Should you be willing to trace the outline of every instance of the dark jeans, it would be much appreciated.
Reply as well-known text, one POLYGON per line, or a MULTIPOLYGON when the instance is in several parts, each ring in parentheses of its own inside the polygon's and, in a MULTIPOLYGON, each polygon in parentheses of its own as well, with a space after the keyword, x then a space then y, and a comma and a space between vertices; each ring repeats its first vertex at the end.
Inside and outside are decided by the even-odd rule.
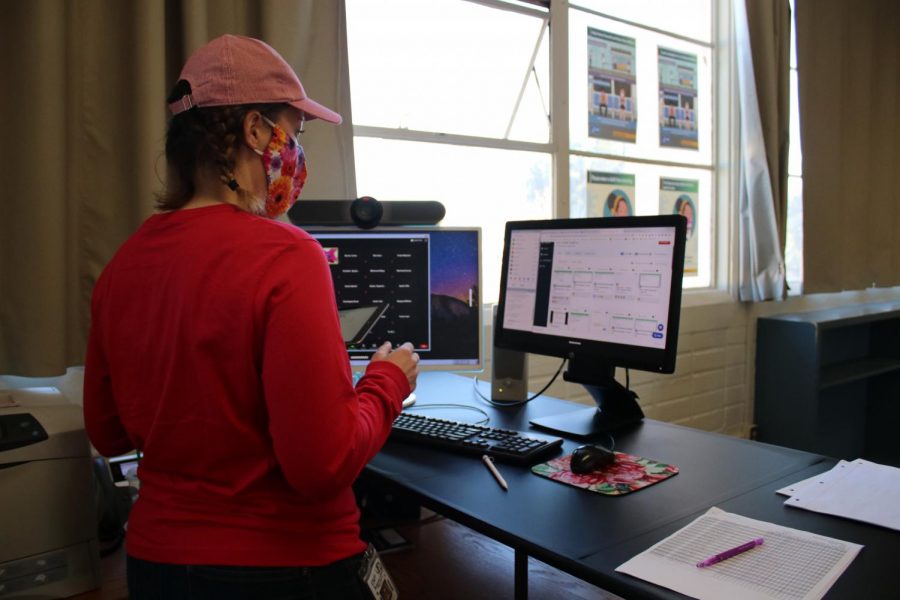
POLYGON ((369 600, 371 596, 358 573, 363 553, 322 567, 261 567, 163 564, 127 557, 127 581, 130 600, 369 600))

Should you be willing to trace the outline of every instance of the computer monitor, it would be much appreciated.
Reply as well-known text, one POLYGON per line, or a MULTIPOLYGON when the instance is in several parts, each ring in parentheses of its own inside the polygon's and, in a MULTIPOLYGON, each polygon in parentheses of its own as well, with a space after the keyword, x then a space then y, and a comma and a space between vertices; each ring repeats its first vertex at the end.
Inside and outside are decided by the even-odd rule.
POLYGON ((542 220, 510 222, 506 225, 499 301, 494 332, 494 346, 524 352, 568 358, 565 380, 585 384, 599 407, 532 421, 535 426, 585 438, 641 421, 643 414, 633 393, 614 380, 616 366, 663 373, 674 373, 677 346, 687 221, 680 215, 542 220))
POLYGON ((304 229, 320 242, 330 265, 344 338, 353 368, 363 368, 377 348, 387 340, 396 345, 411 341, 420 357, 421 370, 480 371, 483 366, 483 331, 481 301, 481 228, 407 227, 367 229, 325 227, 304 229))

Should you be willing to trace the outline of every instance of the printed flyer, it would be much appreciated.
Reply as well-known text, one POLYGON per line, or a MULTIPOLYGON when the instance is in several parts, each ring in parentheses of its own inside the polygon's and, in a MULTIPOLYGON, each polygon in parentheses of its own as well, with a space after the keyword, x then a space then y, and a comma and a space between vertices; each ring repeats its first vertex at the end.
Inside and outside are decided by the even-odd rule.
POLYGON ((635 143, 637 123, 636 92, 635 39, 588 27, 588 134, 591 137, 635 143))
POLYGON ((660 47, 658 49, 660 146, 691 149, 698 149, 697 108, 697 55, 660 47))
POLYGON ((635 214, 633 200, 635 193, 635 174, 587 171, 587 217, 631 216, 635 214))
POLYGON ((697 206, 699 186, 699 180, 670 178, 660 178, 659 214, 681 214, 687 218, 687 238, 685 254, 684 274, 696 274, 698 270, 698 235, 696 231, 697 219, 697 206))

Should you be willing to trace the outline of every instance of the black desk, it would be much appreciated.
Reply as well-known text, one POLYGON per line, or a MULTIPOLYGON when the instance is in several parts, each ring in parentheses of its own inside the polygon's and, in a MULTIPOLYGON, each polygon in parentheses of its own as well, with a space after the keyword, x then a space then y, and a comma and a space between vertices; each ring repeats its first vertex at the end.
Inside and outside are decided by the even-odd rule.
MULTIPOLYGON (((678 466, 679 475, 637 492, 619 497, 591 493, 532 474, 530 468, 498 463, 510 491, 502 490, 478 458, 400 442, 389 442, 370 464, 367 471, 412 493, 423 505, 515 549, 516 598, 527 597, 527 557, 531 557, 626 598, 685 598, 680 594, 613 571, 619 565, 689 523, 712 506, 753 518, 865 545, 863 550, 829 593, 827 598, 900 597, 896 587, 889 583, 896 557, 900 555, 900 534, 887 529, 782 506, 785 498, 774 494, 774 490, 831 468, 835 461, 813 454, 649 420, 631 430, 616 435, 616 449, 678 466)), ((472 379, 444 373, 424 373, 419 378, 417 408, 432 404, 461 404, 479 407, 490 415, 492 426, 529 431, 528 419, 585 408, 580 404, 544 397, 518 408, 494 408, 476 398, 472 379)), ((483 417, 465 409, 440 408, 422 414, 475 422, 483 417)), ((566 440, 560 455, 570 452, 582 442, 566 440)), ((489 385, 483 384, 480 391, 489 395, 489 385)))

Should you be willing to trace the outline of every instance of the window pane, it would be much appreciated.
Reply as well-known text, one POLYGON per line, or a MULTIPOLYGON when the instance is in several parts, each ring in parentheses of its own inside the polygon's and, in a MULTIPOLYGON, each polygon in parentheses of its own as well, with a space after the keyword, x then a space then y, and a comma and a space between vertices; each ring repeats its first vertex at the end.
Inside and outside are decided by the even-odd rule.
POLYGON ((790 112, 789 135, 789 146, 788 169, 789 175, 802 176, 802 152, 800 132, 799 102, 798 91, 798 78, 796 70, 790 70, 790 112))
POLYGON ((791 29, 790 109, 787 205, 785 259, 786 278, 789 295, 799 295, 803 293, 804 256, 803 251, 803 211, 802 150, 800 132, 798 73, 796 67, 796 22, 794 18, 794 2, 791 0, 792 21, 791 29))
POLYGON ((570 0, 570 4, 582 6, 591 10, 619 18, 708 43, 712 41, 712 10, 710 0, 642 0, 638 1, 606 0, 570 0))
POLYGON ((504 229, 507 220, 544 219, 552 217, 552 199, 551 163, 550 154, 419 142, 396 141, 356 136, 354 143, 358 193, 382 200, 436 200, 443 203, 447 211, 441 226, 481 226, 483 250, 483 298, 486 303, 496 302, 498 296, 504 229))
POLYGON ((687 216, 690 222, 688 242, 686 246, 684 288, 708 287, 712 284, 713 216, 715 209, 712 197, 712 178, 710 170, 675 167, 573 156, 570 162, 570 216, 574 218, 614 216, 617 206, 626 207, 621 214, 644 215, 670 214, 678 212, 687 216))
POLYGON ((347 0, 348 47, 354 124, 496 138, 503 139, 512 124, 510 139, 539 142, 549 141, 549 125, 545 108, 549 92, 548 39, 544 18, 458 0, 347 0), (537 47, 538 51, 534 69, 530 66, 537 47))
POLYGON ((708 46, 696 44, 573 9, 569 13, 569 57, 570 145, 573 150, 632 158, 710 166, 712 162, 712 76, 711 51, 708 46), (629 54, 628 58, 605 59, 614 65, 608 66, 597 52, 597 36, 623 39, 618 45, 619 54, 629 54), (690 60, 671 64, 662 72, 665 80, 675 77, 678 83, 661 89, 659 64, 664 60, 674 63, 662 54, 682 56, 690 60), (598 132, 598 124, 608 123, 610 117, 622 124, 623 135, 598 132), (662 126, 673 140, 682 139, 694 147, 681 146, 674 140, 663 141, 662 126), (600 98, 603 91, 608 97, 608 105, 600 98), (626 108, 623 113, 619 107, 623 102, 626 108))
POLYGON ((791 25, 790 52, 790 58, 789 60, 791 69, 797 69, 796 38, 795 16, 796 14, 794 4, 794 0, 790 0, 791 20, 792 18, 791 25))
POLYGON ((787 221, 785 257, 786 276, 790 295, 802 294, 803 274, 803 209, 802 192, 803 186, 802 177, 788 176, 787 221))

